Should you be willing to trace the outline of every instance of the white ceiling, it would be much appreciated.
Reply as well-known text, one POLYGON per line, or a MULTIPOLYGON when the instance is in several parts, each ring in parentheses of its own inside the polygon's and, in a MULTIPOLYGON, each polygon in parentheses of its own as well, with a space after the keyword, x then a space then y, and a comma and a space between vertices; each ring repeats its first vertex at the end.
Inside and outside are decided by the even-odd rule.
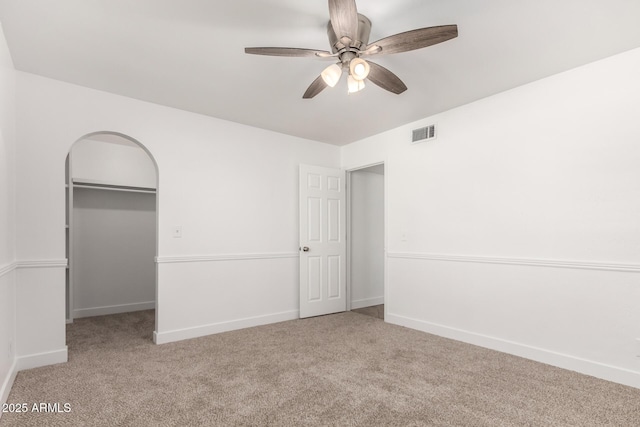
POLYGON ((323 60, 245 55, 244 47, 271 46, 329 50, 326 32, 328 9, 327 0, 0 0, 0 18, 16 69, 101 90, 313 140, 342 145, 547 76, 640 46, 640 0, 357 0, 358 10, 373 22, 371 41, 396 33, 427 26, 457 24, 460 37, 430 48, 373 59, 399 76, 410 89, 396 96, 370 83, 364 91, 347 96, 345 81, 310 100, 301 99, 305 89, 328 63, 323 60))

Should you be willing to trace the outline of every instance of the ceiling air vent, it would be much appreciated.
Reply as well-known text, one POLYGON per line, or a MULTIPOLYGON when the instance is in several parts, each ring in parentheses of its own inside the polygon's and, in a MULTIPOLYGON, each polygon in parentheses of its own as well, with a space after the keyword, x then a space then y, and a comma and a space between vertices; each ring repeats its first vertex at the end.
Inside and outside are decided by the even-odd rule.
POLYGON ((429 140, 436 138, 436 127, 434 123, 433 125, 427 126, 422 128, 416 129, 412 131, 412 143, 416 143, 429 140))

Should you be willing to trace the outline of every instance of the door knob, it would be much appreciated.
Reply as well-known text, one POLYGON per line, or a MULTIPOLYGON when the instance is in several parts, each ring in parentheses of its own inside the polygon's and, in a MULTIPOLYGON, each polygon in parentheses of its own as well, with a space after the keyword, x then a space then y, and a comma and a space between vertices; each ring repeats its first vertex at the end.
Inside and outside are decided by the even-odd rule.
POLYGON ((301 249, 305 252, 308 252, 309 251, 309 247, 305 246, 301 249))

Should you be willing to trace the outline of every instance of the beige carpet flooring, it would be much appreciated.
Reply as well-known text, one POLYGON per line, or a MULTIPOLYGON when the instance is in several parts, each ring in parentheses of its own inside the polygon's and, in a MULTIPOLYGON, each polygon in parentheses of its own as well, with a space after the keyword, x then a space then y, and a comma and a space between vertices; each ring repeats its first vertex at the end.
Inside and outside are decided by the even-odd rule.
POLYGON ((379 305, 371 306, 352 310, 353 312, 370 316, 375 317, 379 319, 384 319, 384 304, 379 305))
POLYGON ((640 390, 627 387, 523 359, 384 323, 380 319, 351 312, 274 324, 158 346, 152 343, 153 311, 80 319, 68 326, 69 363, 19 372, 9 398, 8 403, 69 403, 70 413, 3 413, 0 426, 306 426, 640 426, 640 390))

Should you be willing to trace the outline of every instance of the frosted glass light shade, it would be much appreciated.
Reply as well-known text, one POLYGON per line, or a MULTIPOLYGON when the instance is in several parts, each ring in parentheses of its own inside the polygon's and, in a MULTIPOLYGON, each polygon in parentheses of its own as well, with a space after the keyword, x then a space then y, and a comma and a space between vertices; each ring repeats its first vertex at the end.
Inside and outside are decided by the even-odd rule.
POLYGON ((321 74, 322 78, 326 84, 330 87, 334 87, 338 82, 342 74, 342 68, 337 64, 333 64, 323 70, 321 74))
POLYGON ((351 74, 348 78, 348 92, 349 94, 357 92, 365 88, 365 83, 363 80, 359 80, 355 79, 351 74))
POLYGON ((349 69, 350 67, 350 75, 355 79, 361 81, 365 79, 368 75, 370 71, 370 67, 368 63, 364 60, 360 58, 355 58, 350 61, 349 69))

